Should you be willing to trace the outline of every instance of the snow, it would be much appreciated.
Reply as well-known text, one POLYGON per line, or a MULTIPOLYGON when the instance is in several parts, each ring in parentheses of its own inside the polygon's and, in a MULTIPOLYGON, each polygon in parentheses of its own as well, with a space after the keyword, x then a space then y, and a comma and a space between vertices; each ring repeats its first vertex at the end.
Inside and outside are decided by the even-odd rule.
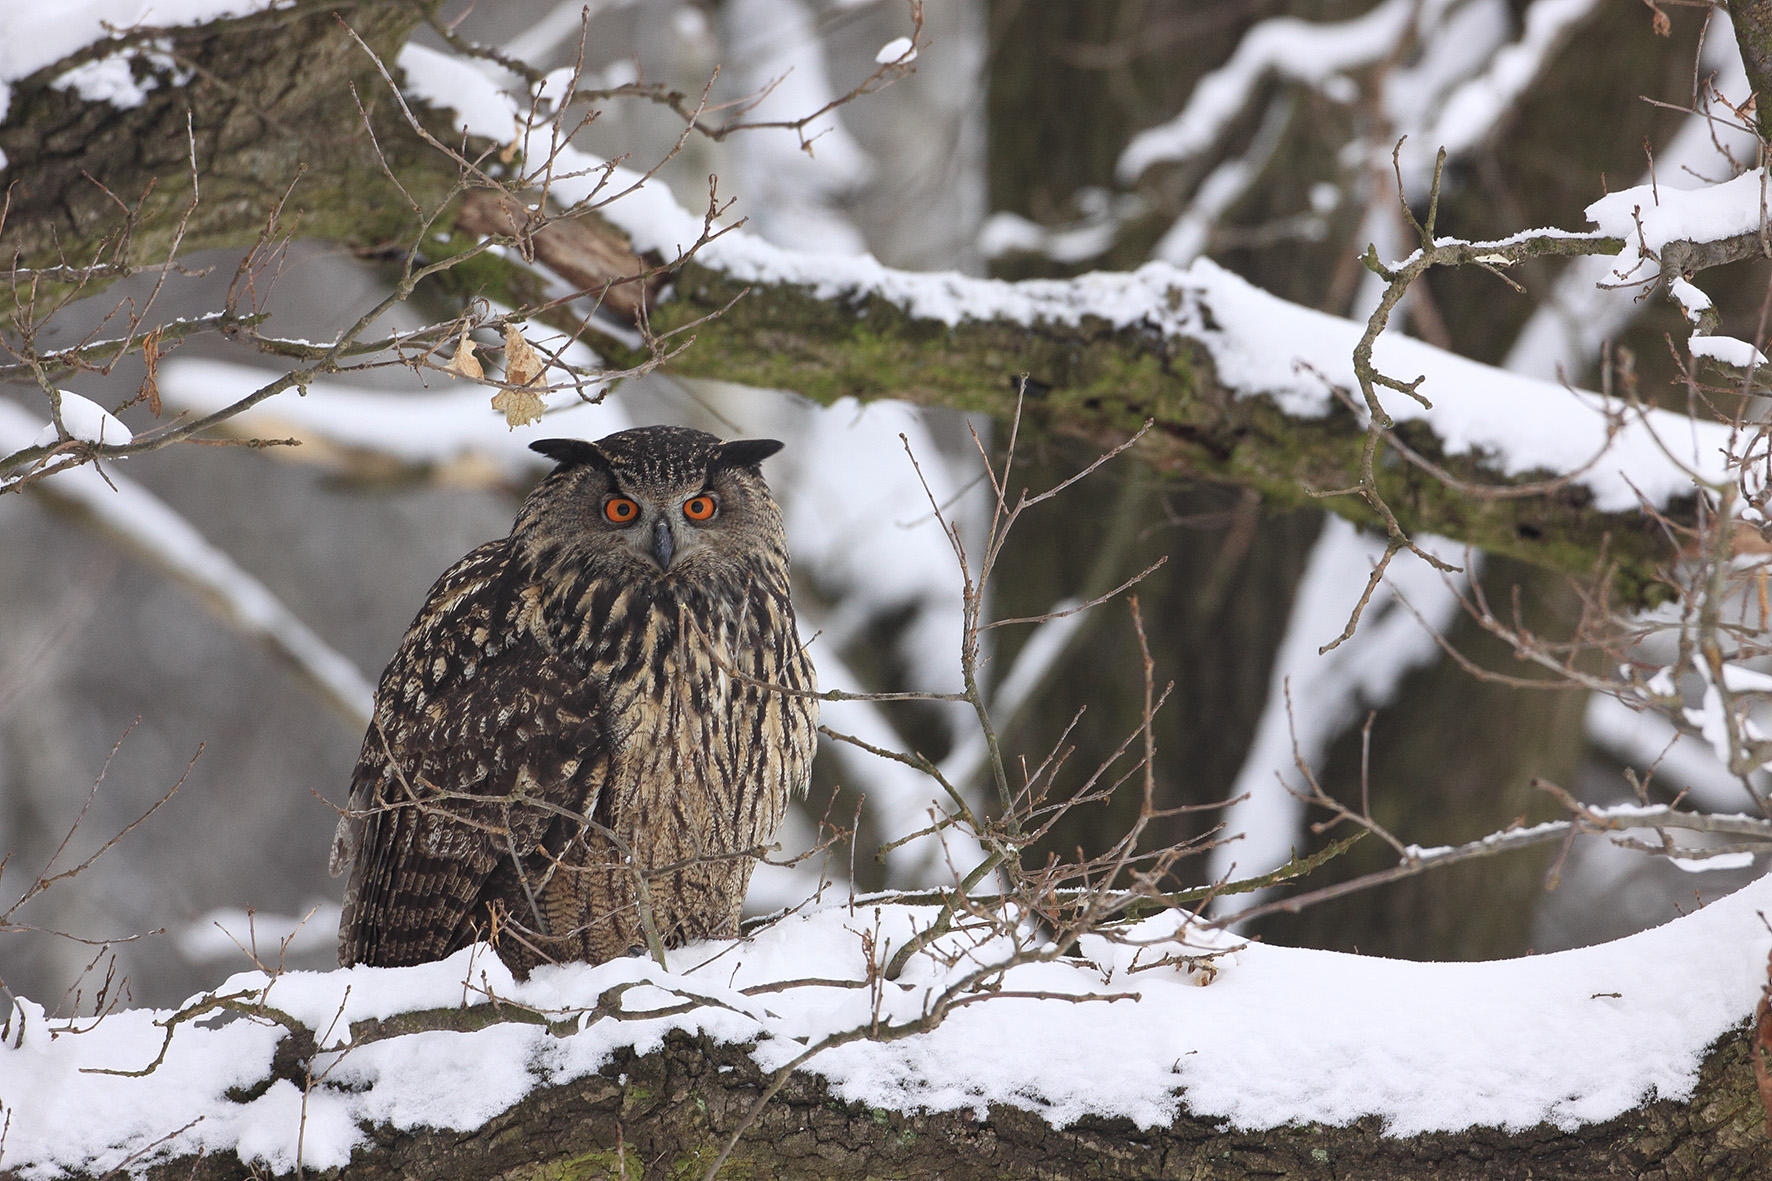
MULTIPOLYGON (((786 128, 757 128, 727 142, 736 167, 721 170, 721 179, 740 199, 734 213, 749 216, 752 230, 765 239, 787 245, 848 255, 863 253, 867 244, 846 208, 874 173, 874 161, 846 127, 844 111, 832 109, 799 132, 786 128)), ((824 39, 814 7, 799 0, 732 0, 720 8, 731 85, 747 96, 743 117, 748 123, 791 122, 826 107, 843 92, 832 83, 824 39)))
MULTIPOLYGON (((1006 281, 972 278, 951 272, 903 272, 886 267, 870 256, 789 250, 737 229, 703 246, 698 259, 744 282, 797 284, 824 300, 850 300, 869 293, 894 302, 913 316, 953 325, 972 319, 1076 326, 1089 317, 1119 327, 1143 327, 1204 342, 1219 381, 1240 396, 1267 395, 1289 414, 1311 417, 1326 415, 1335 401, 1323 378, 1349 391, 1357 387, 1350 356, 1365 326, 1280 300, 1203 258, 1184 270, 1159 260, 1129 272, 1096 272, 1069 280, 1006 281)), ((1658 410, 1629 416, 1607 449, 1607 409, 1597 396, 1577 393, 1551 382, 1511 375, 1393 333, 1379 340, 1374 357, 1381 369, 1406 380, 1423 373, 1422 393, 1434 403, 1429 410, 1399 395, 1386 402, 1394 419, 1426 421, 1452 454, 1477 453, 1503 475, 1575 471, 1606 454, 1575 480, 1589 489, 1601 511, 1632 511, 1642 495, 1658 506, 1691 490, 1691 475, 1667 460, 1663 442, 1704 478, 1721 478, 1727 429, 1658 410)), ((702 221, 678 205, 661 183, 649 183, 625 193, 600 212, 630 235, 637 249, 673 254, 697 241, 702 221)), ((563 201, 588 196, 596 183, 595 160, 564 148, 556 165, 553 191, 563 201)), ((400 60, 416 93, 437 102, 481 105, 482 97, 450 94, 446 80, 429 72, 429 57, 407 49, 400 60)), ((634 185, 638 174, 617 168, 610 192, 634 185)), ((501 131, 511 120, 509 106, 497 122, 501 131)))
POLYGON ((1282 143, 1293 113, 1290 104, 1276 102, 1271 104, 1245 155, 1218 164, 1200 184, 1192 202, 1154 247, 1152 257, 1181 266, 1206 253, 1213 227, 1245 194, 1264 172, 1282 143))
POLYGON ((1706 810, 1740 808, 1753 800, 1742 780, 1731 773, 1710 747, 1696 737, 1684 735, 1667 719, 1654 711, 1634 709, 1615 697, 1595 693, 1587 707, 1584 728, 1589 739, 1617 759, 1642 771, 1655 767, 1655 781, 1674 791, 1689 791, 1691 802, 1706 810))
POLYGON ((1708 295, 1684 278, 1675 278, 1669 285, 1669 295, 1681 308, 1688 321, 1695 325, 1699 323, 1701 313, 1712 308, 1713 304, 1708 295))
POLYGON ((1720 183, 1682 189, 1664 180, 1608 194, 1586 207, 1586 217, 1606 234, 1622 238, 1631 246, 1639 245, 1658 256, 1670 241, 1709 242, 1759 232, 1765 215, 1765 172, 1757 169, 1720 183))
POLYGON ((1553 57, 1599 6, 1599 0, 1537 0, 1525 13, 1520 39, 1496 52, 1482 73, 1459 86, 1446 100, 1422 146, 1430 153, 1443 146, 1452 157, 1480 147, 1501 125, 1507 112, 1538 82, 1553 57))
MULTIPOLYGON (((458 57, 415 44, 407 44, 401 52, 397 63, 407 75, 413 93, 440 107, 455 110, 464 124, 476 132, 506 142, 519 130, 520 124, 511 101, 490 82, 476 64, 458 57), (422 85, 416 84, 415 79, 422 79, 422 85)), ((579 22, 576 7, 572 14, 574 26, 579 22)))
MULTIPOLYGON (((891 1042, 859 1041, 825 1050, 809 1063, 840 1099, 906 1112, 1021 1107, 1060 1127, 1086 1116, 1123 1116, 1146 1128, 1170 1123, 1180 1109, 1251 1130, 1309 1121, 1338 1124, 1376 1116, 1390 1135, 1549 1123, 1565 1130, 1614 1117, 1650 1097, 1690 1097, 1705 1049, 1750 1013, 1764 982, 1772 879, 1764 879, 1672 923, 1602 946, 1494 963, 1413 963, 1257 944, 1190 927, 1173 911, 1143 921, 1115 942, 1088 936, 1074 959, 1009 967, 1002 987, 1061 998, 988 997, 953 1011, 941 1027, 891 1042), (1176 965, 1133 971, 1164 956, 1216 954, 1212 978, 1176 965)), ((419 968, 236 974, 215 991, 264 1003, 305 1023, 327 1049, 313 1065, 325 1076, 305 1097, 287 1081, 244 1103, 225 1094, 264 1078, 280 1029, 255 1019, 180 1024, 163 1065, 143 1078, 81 1073, 82 1068, 141 1069, 159 1052, 167 1012, 121 1011, 75 1037, 26 1000, 0 1053, 0 1092, 10 1120, 5 1164, 35 1181, 67 1168, 102 1172, 166 1136, 141 1164, 171 1153, 232 1151, 275 1172, 343 1166, 371 1123, 471 1130, 509 1108, 536 1086, 563 1084, 601 1069, 620 1046, 647 1053, 673 1028, 743 1045, 764 1070, 785 1063, 819 1040, 877 1019, 912 1021, 949 982, 1006 954, 1003 945, 952 934, 942 944, 956 963, 922 956, 885 989, 797 986, 751 998, 742 989, 789 979, 865 980, 864 936, 899 944, 934 915, 930 909, 865 903, 788 917, 741 943, 674 950, 668 972, 643 958, 541 969, 520 985, 479 946, 419 968), (578 1024, 563 1037, 538 1024, 506 1023, 470 1033, 433 1031, 353 1045, 349 1024, 411 1011, 486 1004, 490 994, 578 1024), (604 992, 626 983, 622 1021, 587 1015, 604 992), (687 997, 703 1003, 676 1017, 644 1016, 687 997)))
MULTIPOLYGON (((1005 212, 993 213, 981 224, 977 238, 978 250, 987 258, 997 258, 1016 252, 1040 253, 1058 262, 1077 263, 1099 256, 1112 246, 1129 212, 1143 208, 1143 202, 1133 199, 1107 203, 1097 212, 1086 211, 1084 219, 1074 225, 1057 228, 1047 227, 1016 214, 1005 212)), ((1088 195, 1101 190, 1087 190, 1077 197, 1080 203, 1088 204, 1088 195)))
MULTIPOLYGON (((113 37, 111 30, 126 31, 139 26, 164 27, 201 24, 219 18, 243 15, 289 4, 293 0, 64 0, 51 4, 17 2, 0 4, 0 121, 10 105, 10 82, 20 80, 65 58, 88 45, 113 37)), ((101 59, 97 71, 84 67, 56 81, 77 87, 83 98, 129 106, 140 104, 141 89, 128 75, 127 59, 119 55, 101 59)))
POLYGON ((1768 364, 1767 358, 1750 343, 1734 337, 1706 335, 1695 333, 1689 336, 1687 343, 1693 357, 1707 357, 1733 367, 1747 369, 1768 364))
POLYGON ((121 109, 138 108, 145 99, 147 91, 154 88, 155 80, 137 81, 129 66, 134 54, 120 53, 85 63, 58 76, 51 85, 59 89, 72 89, 86 102, 107 102, 121 109))
MULTIPOLYGON (((1734 742, 1738 740, 1757 746, 1766 738, 1765 728, 1752 716, 1753 708, 1772 694, 1772 676, 1737 664, 1725 663, 1722 668, 1724 685, 1733 698, 1726 708, 1723 696, 1704 661, 1695 659, 1690 667, 1703 683, 1703 693, 1697 708, 1686 708, 1683 712, 1688 723, 1696 727, 1724 766, 1731 765, 1734 742)), ((1760 763, 1749 770, 1772 770, 1772 759, 1760 763)))
POLYGON ((1690 873, 1698 873, 1721 870, 1735 870, 1750 867, 1754 861, 1755 854, 1749 850, 1698 858, 1692 857, 1669 857, 1668 860, 1677 868, 1690 873))
MULTIPOLYGON (((1562 372, 1574 375, 1590 369, 1598 359, 1603 342, 1614 339, 1648 306, 1637 285, 1620 286, 1621 281, 1654 278, 1653 264, 1631 273, 1636 239, 1633 224, 1626 238, 1625 258, 1598 256, 1571 259, 1549 302, 1535 311, 1516 339, 1504 364, 1509 369, 1551 379, 1562 372)), ((1735 161, 1756 159, 1759 144, 1752 132, 1732 126, 1730 118, 1702 110, 1686 118, 1672 140, 1656 149, 1654 163, 1659 182, 1652 188, 1646 173, 1631 203, 1654 206, 1657 191, 1665 197, 1673 192, 1662 181, 1735 173, 1735 161)), ((1738 102, 1751 91, 1729 22, 1719 12, 1710 24, 1700 60, 1700 73, 1713 76, 1716 89, 1738 102)), ((1699 305, 1682 301, 1687 310, 1702 310, 1699 305)))
MULTIPOLYGON (((1357 387, 1350 356, 1365 326, 1286 302, 1202 258, 1185 269, 1157 260, 1130 272, 1095 272, 1069 280, 999 281, 945 272, 905 272, 888 268, 870 256, 785 249, 740 229, 705 244, 698 259, 743 281, 800 285, 822 300, 849 300, 872 293, 918 317, 952 325, 974 319, 1077 326, 1087 318, 1201 340, 1211 355, 1218 380, 1240 396, 1266 395, 1291 415, 1315 417, 1327 413, 1335 401, 1323 378, 1347 390, 1357 387)), ((1574 471, 1594 463, 1574 481, 1587 487, 1602 511, 1634 510, 1641 494, 1657 506, 1691 490, 1691 474, 1669 462, 1663 444, 1703 479, 1722 478, 1727 428, 1656 410, 1628 417, 1608 448, 1607 408, 1600 399, 1547 381, 1507 374, 1393 333, 1379 339, 1374 358, 1382 370, 1407 380, 1421 373, 1431 410, 1397 395, 1385 405, 1395 419, 1426 421, 1452 454, 1477 453, 1503 475, 1574 471)), ((623 194, 601 208, 602 215, 629 234, 636 248, 671 255, 690 246, 701 235, 701 219, 679 206, 662 183, 638 185, 639 174, 616 168, 608 191, 623 194)), ((400 59, 414 93, 433 102, 478 110, 505 103, 504 111, 473 130, 502 135, 515 116, 511 102, 477 74, 477 93, 461 94, 450 89, 463 81, 432 69, 438 55, 407 48, 400 59)), ((589 197, 601 174, 597 160, 565 147, 555 163, 553 191, 563 202, 589 197)), ((1386 4, 1353 25, 1396 10, 1404 20, 1411 5, 1386 4)), ((1272 38, 1284 46, 1286 21, 1274 20, 1272 38)))
POLYGON ((917 55, 914 50, 912 38, 902 36, 885 43, 876 54, 874 60, 879 64, 907 63, 916 60, 917 55))
MULTIPOLYGON (((71 438, 95 444, 123 445, 133 441, 133 434, 121 420, 92 401, 69 391, 61 390, 59 394, 62 423, 71 438)), ((38 433, 33 442, 33 446, 48 446, 57 443, 60 437, 52 421, 38 433)))
MULTIPOLYGON (((954 1012, 941 1028, 891 1043, 862 1041, 827 1050, 810 1063, 840 1098, 898 1110, 1023 1107, 1060 1126, 1089 1115, 1125 1117, 1145 1127, 1168 1123, 1180 1108, 1250 1129, 1377 1117, 1391 1135, 1548 1122, 1565 1129, 1618 1115, 1649 1096, 1690 1096, 1704 1048, 1750 1013, 1765 978, 1771 879, 1664 926, 1600 947, 1490 964, 1407 964, 1328 952, 1250 945, 1158 915, 1128 934, 1141 948, 1091 937, 1076 960, 1008 968, 1003 988, 1118 1001, 993 997, 954 1012), (1132 970, 1166 952, 1221 952, 1213 980, 1183 969, 1132 970)), ((247 994, 308 1024, 328 1049, 315 1066, 328 1073, 308 1094, 284 1080, 247 1102, 226 1093, 264 1079, 281 1028, 253 1019, 180 1025, 163 1064, 144 1079, 81 1073, 83 1068, 140 1069, 160 1051, 166 1012, 125 1011, 74 1037, 25 1000, 0 1051, 0 1104, 6 1108, 5 1164, 33 1179, 74 1167, 102 1173, 163 1139, 155 1153, 233 1152, 274 1172, 342 1167, 365 1138, 362 1124, 478 1128, 539 1085, 565 1083, 602 1068, 618 1046, 645 1052, 675 1027, 746 1045, 765 1069, 795 1058, 808 1043, 879 1019, 913 1019, 955 975, 1006 954, 1000 944, 938 940, 956 963, 920 956, 898 988, 797 987, 754 1000, 742 988, 791 978, 865 979, 864 935, 900 945, 933 916, 929 910, 872 903, 788 917, 742 944, 680 949, 665 970, 643 960, 543 970, 521 985, 480 948, 419 968, 234 975, 216 991, 247 994), (583 1014, 612 986, 641 982, 622 1002, 632 1020, 588 1019, 566 1037, 529 1023, 354 1043, 349 1025, 412 1010, 486 1003, 490 993, 560 1015, 583 1014), (633 1016, 689 994, 706 1002, 680 1017, 633 1016)), ((1072 325, 1088 316, 1203 341, 1219 380, 1240 396, 1267 396, 1294 415, 1323 416, 1335 404, 1325 382, 1352 389, 1351 353, 1362 326, 1284 303, 1207 262, 1019 284, 891 271, 870 258, 790 251, 738 231, 707 246, 702 258, 742 279, 803 284, 824 297, 873 292, 940 323, 1001 318, 1072 325)), ((1378 364, 1401 378, 1423 373, 1431 410, 1397 397, 1394 417, 1426 421, 1455 453, 1480 453, 1504 473, 1575 470, 1603 448, 1608 422, 1596 398, 1503 373, 1392 335, 1378 347, 1378 364)), ((374 445, 418 462, 483 453, 510 467, 536 462, 490 411, 481 386, 386 396, 329 384, 257 409, 242 425, 282 420, 341 446, 374 445)), ((324 662, 330 652, 261 587, 144 489, 86 466, 44 482, 211 586, 238 614, 324 662)), ((1398 34, 1416 6, 1394 0, 1341 27, 1346 45, 1301 22, 1265 21, 1168 131, 1172 143, 1208 142, 1266 70, 1293 70, 1324 88, 1398 34)), ((1685 418, 1655 414, 1628 420, 1600 463, 1580 477, 1603 510, 1635 507, 1638 491, 1660 504, 1692 485, 1656 442, 1694 439, 1685 418)), ((147 10, 122 0, 56 6, 49 30, 85 29, 60 51, 21 4, 0 13, 0 78, 18 78, 147 10)), ((400 58, 415 91, 457 108, 470 128, 504 140, 521 124, 481 71, 411 46, 400 58)), ((1644 208, 1646 236, 1741 233, 1748 185, 1721 199, 1661 188, 1661 202, 1595 203, 1603 227, 1644 208)), ((653 182, 605 210, 645 248, 687 247, 701 226, 653 182)), ((166 400, 185 409, 214 409, 244 386, 240 369, 181 358, 161 372, 166 400)), ((549 428, 594 437, 622 425, 619 411, 560 395, 549 428)), ((65 395, 68 428, 79 438, 118 442, 123 425, 86 400, 65 395)), ((1385 666, 1343 671, 1376 696, 1393 691, 1409 652, 1399 648, 1385 666)), ((1685 460, 1706 477, 1720 473, 1721 429, 1700 428, 1685 460)), ((153 20, 204 19, 236 7, 210 0, 155 4, 153 20)), ((0 402, 0 444, 20 447, 41 420, 0 402)), ((1542 0, 1528 11, 1526 45, 1579 6, 1542 0)), ((368 687, 348 664, 331 670, 341 694, 367 704, 368 687)), ((1715 730, 1725 721, 1715 690, 1695 719, 1715 730)), ((1068 629, 1052 624, 1029 652, 1050 652, 1068 629)), ((558 182, 566 200, 589 191, 591 174, 558 182)), ((1752 176, 1752 227, 1760 219, 1758 175, 1752 176)), ((569 152, 563 171, 596 166, 569 152)), ((1035 669, 1006 678, 1004 698, 1035 669)))
MULTIPOLYGON (((1133 138, 1118 163, 1119 180, 1129 185, 1154 164, 1199 159, 1221 141, 1228 126, 1276 89, 1262 83, 1270 75, 1313 88, 1332 102, 1355 109, 1350 114, 1363 122, 1374 91, 1384 118, 1366 136, 1347 145, 1344 164, 1388 176, 1394 149, 1406 188, 1413 194, 1430 184, 1436 151, 1442 147, 1454 158, 1469 155, 1495 135, 1519 100, 1534 88, 1573 33, 1598 7, 1599 0, 1537 0, 1526 10, 1514 41, 1514 16, 1505 0, 1441 0, 1413 5, 1378 4, 1355 20, 1311 22, 1287 17, 1258 22, 1242 38, 1230 60, 1199 83, 1182 110, 1170 120, 1133 138), (1357 72, 1367 83, 1364 91, 1352 79, 1357 72)), ((1209 232, 1257 175, 1267 171, 1274 146, 1301 112, 1295 85, 1268 98, 1264 125, 1242 157, 1224 160, 1207 176, 1153 254, 1181 265, 1203 252, 1209 232)), ((1288 234, 1308 239, 1321 231, 1321 221, 1302 214, 1289 220, 1288 234)), ((1367 189, 1366 200, 1394 223, 1394 197, 1367 189)), ((1361 240, 1383 240, 1383 232, 1362 232, 1361 240)), ((1362 294, 1355 306, 1370 306, 1376 299, 1362 294)))
MULTIPOLYGON (((1605 454, 1575 481, 1590 488, 1601 511, 1625 511, 1639 503, 1633 485, 1655 504, 1691 490, 1690 477, 1665 459, 1663 444, 1704 478, 1721 479, 1728 428, 1664 412, 1628 417, 1608 448, 1603 400, 1551 382, 1505 373, 1392 333, 1379 339, 1373 358, 1380 370, 1406 380, 1426 374, 1420 392, 1434 403, 1431 409, 1394 395, 1385 404, 1393 419, 1425 421, 1453 454, 1479 454, 1504 475, 1576 471, 1605 454)), ((1327 411, 1330 394, 1313 372, 1348 390, 1356 387, 1350 358, 1364 326, 1287 303, 1202 260, 1184 273, 1193 302, 1182 307, 1201 318, 1181 329, 1206 341, 1221 381, 1240 393, 1267 393, 1287 412, 1305 417, 1327 411), (1216 324, 1210 327, 1203 318, 1207 308, 1216 324)))

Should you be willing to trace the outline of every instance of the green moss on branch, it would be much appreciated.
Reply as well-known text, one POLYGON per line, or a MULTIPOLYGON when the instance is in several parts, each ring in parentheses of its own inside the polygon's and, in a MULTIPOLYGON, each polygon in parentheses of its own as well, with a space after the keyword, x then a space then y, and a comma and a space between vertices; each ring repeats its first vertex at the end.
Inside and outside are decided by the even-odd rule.
MULTIPOLYGON (((878 295, 828 302, 797 286, 748 285, 693 263, 678 276, 672 297, 652 310, 654 330, 665 331, 707 315, 751 289, 719 318, 693 328, 698 343, 672 362, 672 371, 799 393, 827 405, 847 396, 863 401, 891 398, 1007 417, 1016 407, 1019 374, 1030 376, 1023 432, 1062 434, 1109 446, 1124 440, 1148 419, 1156 425, 1137 450, 1160 473, 1251 486, 1277 507, 1313 501, 1312 491, 1350 487, 1357 481, 1363 429, 1345 409, 1314 419, 1287 415, 1268 397, 1239 397, 1217 382, 1210 356, 1201 345, 1141 327, 1116 328, 1101 319, 1074 325, 964 322, 955 326, 916 317, 878 295)), ((1525 497, 1486 497, 1458 490, 1388 450, 1378 473, 1381 492, 1409 531, 1438 534, 1543 567, 1586 576, 1603 556, 1616 566, 1616 590, 1629 603, 1654 602, 1670 593, 1659 573, 1667 548, 1655 525, 1640 513, 1599 513, 1580 484, 1525 497)), ((1510 485, 1546 479, 1555 472, 1502 478, 1474 455, 1448 456, 1424 424, 1399 427, 1412 449, 1459 480, 1474 485, 1510 485)), ((1372 511, 1354 495, 1323 500, 1325 506, 1361 524, 1379 525, 1372 511)))

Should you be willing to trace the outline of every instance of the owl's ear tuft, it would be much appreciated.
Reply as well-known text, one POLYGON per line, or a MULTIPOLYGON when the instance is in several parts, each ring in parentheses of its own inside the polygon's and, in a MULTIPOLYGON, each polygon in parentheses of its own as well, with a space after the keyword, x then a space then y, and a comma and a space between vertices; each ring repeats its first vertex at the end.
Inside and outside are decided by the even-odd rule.
POLYGON ((589 465, 607 471, 609 467, 608 460, 595 444, 583 440, 563 438, 536 440, 530 444, 530 449, 556 461, 563 466, 589 465))
POLYGON ((715 447, 708 463, 709 471, 735 467, 754 467, 783 448, 784 444, 780 441, 772 439, 740 439, 724 442, 715 447))

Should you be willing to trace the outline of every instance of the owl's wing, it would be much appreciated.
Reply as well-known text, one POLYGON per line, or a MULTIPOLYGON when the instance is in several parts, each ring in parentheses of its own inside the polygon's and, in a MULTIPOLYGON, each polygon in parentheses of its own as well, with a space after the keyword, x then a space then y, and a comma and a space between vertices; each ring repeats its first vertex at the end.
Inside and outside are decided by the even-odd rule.
POLYGON ((339 940, 341 964, 405 965, 435 960, 472 941, 494 893, 519 922, 537 926, 523 881, 548 865, 542 847, 556 854, 578 826, 572 815, 588 815, 607 766, 599 684, 548 651, 525 624, 535 617, 502 540, 479 548, 441 577, 381 679, 374 717, 353 775, 349 807, 334 844, 334 872, 351 867, 339 940))

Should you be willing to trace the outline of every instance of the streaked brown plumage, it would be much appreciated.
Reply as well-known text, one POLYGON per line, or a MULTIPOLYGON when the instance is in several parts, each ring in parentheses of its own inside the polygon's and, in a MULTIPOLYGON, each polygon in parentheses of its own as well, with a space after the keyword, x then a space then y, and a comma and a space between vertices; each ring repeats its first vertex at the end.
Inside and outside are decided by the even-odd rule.
POLYGON ((805 791, 815 742, 816 700, 765 686, 811 691, 815 678, 795 631, 781 518, 757 466, 781 445, 771 440, 727 441, 685 428, 653 427, 620 432, 599 441, 547 440, 533 446, 559 463, 522 505, 510 536, 477 548, 438 580, 383 676, 333 851, 333 873, 350 870, 340 937, 341 964, 401 965, 433 960, 484 937, 519 974, 542 962, 608 959, 645 945, 648 917, 666 945, 734 934, 757 848, 771 842, 792 793, 805 791))

